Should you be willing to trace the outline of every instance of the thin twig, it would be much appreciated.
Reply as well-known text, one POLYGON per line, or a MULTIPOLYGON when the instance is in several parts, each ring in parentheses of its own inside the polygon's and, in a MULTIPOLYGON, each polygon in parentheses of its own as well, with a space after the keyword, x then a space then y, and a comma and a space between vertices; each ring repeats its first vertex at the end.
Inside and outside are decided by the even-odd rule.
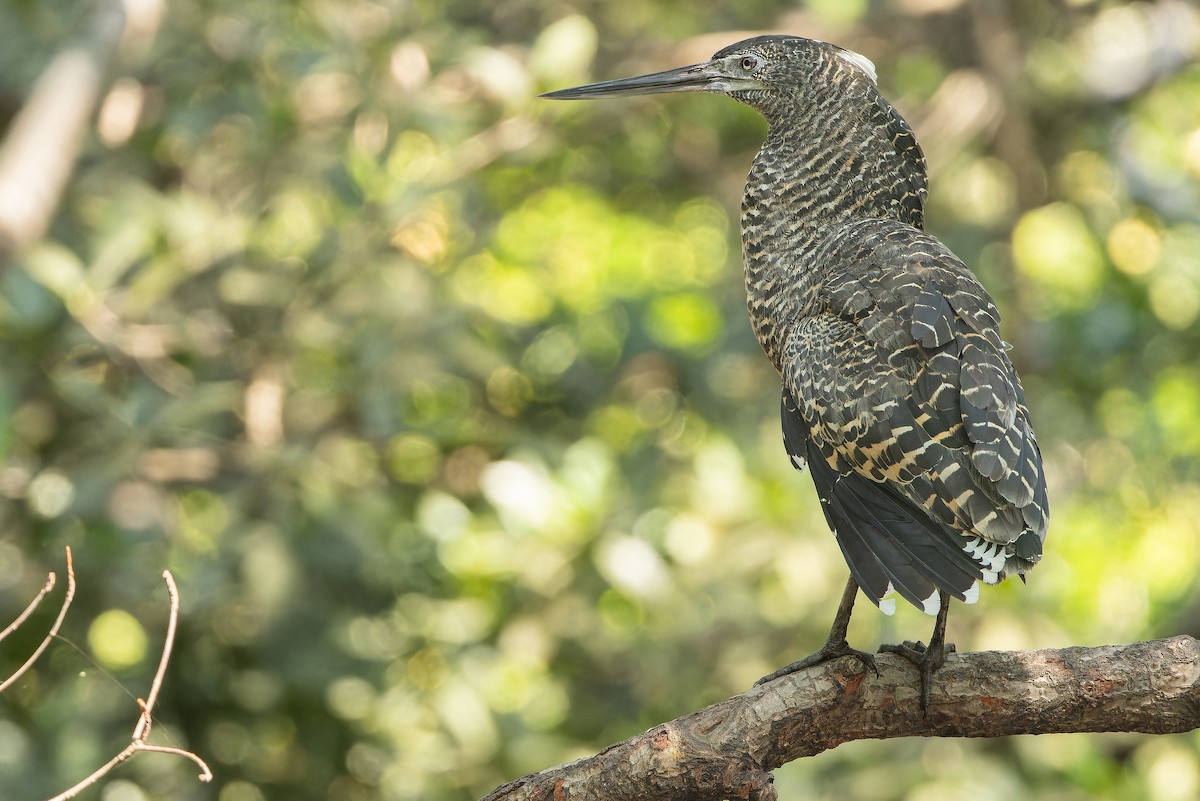
POLYGON ((54 797, 48 801, 65 801, 76 796, 80 792, 94 784, 116 766, 133 756, 136 750, 132 743, 120 753, 103 766, 71 788, 54 797))
POLYGON ((177 624, 179 601, 178 590, 170 570, 164 570, 163 577, 167 586, 170 602, 170 613, 165 641, 158 668, 154 677, 148 697, 142 705, 142 714, 134 730, 132 738, 144 744, 149 735, 152 721, 152 711, 161 687, 171 655, 177 624))
POLYGON ((67 801, 97 782, 118 765, 130 759, 139 752, 144 751, 170 754, 184 757, 194 762, 201 770, 199 781, 208 782, 212 780, 213 774, 202 758, 192 752, 177 748, 151 745, 135 739, 108 762, 71 788, 54 797, 48 801, 67 801))
MULTIPOLYGON (((0 683, 0 694, 5 691, 36 663, 51 641, 56 637, 74 597, 76 587, 71 550, 69 546, 65 548, 68 584, 67 591, 57 617, 46 636, 28 660, 7 679, 0 683)), ((14 625, 18 625, 32 610, 53 584, 52 580, 48 581, 47 585, 35 600, 31 607, 26 610, 14 625)))
POLYGON ((150 733, 153 709, 163 682, 172 651, 179 611, 179 599, 178 590, 172 575, 169 571, 164 571, 163 577, 167 585, 170 602, 170 610, 167 632, 159 665, 154 677, 148 699, 137 699, 141 714, 133 731, 131 742, 111 760, 74 786, 54 797, 49 801, 66 801, 92 785, 118 765, 128 760, 141 751, 146 751, 171 754, 184 757, 194 762, 200 768, 199 781, 208 782, 214 777, 211 770, 201 757, 192 752, 173 747, 150 745, 146 741, 150 733))
POLYGON ((52 570, 48 575, 45 585, 19 616, 7 627, 0 634, 0 641, 2 641, 22 625, 37 607, 46 595, 52 590, 56 583, 56 575, 52 570))
POLYGON ((213 777, 211 771, 203 759, 193 752, 174 747, 152 745, 144 743, 137 743, 136 750, 153 752, 177 755, 191 760, 201 769, 201 773, 199 777, 200 781, 209 782, 213 777))

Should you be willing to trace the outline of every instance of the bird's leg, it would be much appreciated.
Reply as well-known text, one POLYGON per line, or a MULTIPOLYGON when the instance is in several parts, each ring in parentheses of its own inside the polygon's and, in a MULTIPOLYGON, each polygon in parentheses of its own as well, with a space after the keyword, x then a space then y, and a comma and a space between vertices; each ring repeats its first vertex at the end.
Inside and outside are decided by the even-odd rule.
POLYGON ((941 596, 939 609, 930 642, 927 647, 919 642, 906 641, 901 644, 882 645, 879 651, 897 654, 912 662, 919 669, 921 678, 921 704, 922 712, 927 715, 931 697, 932 675, 945 663, 945 654, 955 652, 955 645, 945 643, 945 632, 951 596, 943 592, 941 596))
POLYGON ((847 630, 858 588, 852 575, 847 583, 828 638, 824 645, 817 651, 801 660, 792 663, 779 669, 755 682, 756 686, 838 657, 849 655, 855 656, 864 666, 868 667, 878 675, 878 670, 873 655, 850 647, 846 638, 847 630))

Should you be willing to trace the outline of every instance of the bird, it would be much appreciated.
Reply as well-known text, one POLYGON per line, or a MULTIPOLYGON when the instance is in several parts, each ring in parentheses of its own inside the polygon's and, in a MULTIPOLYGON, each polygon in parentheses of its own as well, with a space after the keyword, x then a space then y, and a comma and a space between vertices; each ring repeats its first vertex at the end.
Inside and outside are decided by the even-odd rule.
POLYGON ((759 684, 849 654, 879 674, 874 655, 848 646, 847 629, 859 591, 886 615, 894 613, 898 596, 936 619, 929 644, 911 641, 881 647, 912 662, 919 672, 921 705, 928 715, 933 675, 955 648, 944 641, 950 600, 975 603, 981 588, 1015 574, 1023 580, 1042 556, 1049 515, 1045 471, 1022 385, 1000 333, 1000 315, 990 295, 964 261, 924 228, 929 184, 925 157, 910 125, 879 90, 874 64, 867 57, 834 44, 793 35, 761 35, 729 45, 704 62, 661 72, 564 89, 541 95, 550 99, 590 99, 701 91, 727 96, 757 110, 769 128, 749 171, 740 212, 748 315, 754 335, 780 377, 783 444, 794 467, 810 472, 825 517, 850 571, 828 638, 819 650, 760 679, 759 684))

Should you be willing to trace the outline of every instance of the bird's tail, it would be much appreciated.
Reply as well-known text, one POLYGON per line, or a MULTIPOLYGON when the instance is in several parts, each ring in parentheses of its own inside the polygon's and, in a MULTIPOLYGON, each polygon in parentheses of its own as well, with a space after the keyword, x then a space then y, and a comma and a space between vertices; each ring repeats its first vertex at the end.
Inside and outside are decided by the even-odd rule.
POLYGON ((838 473, 808 436, 807 424, 785 392, 783 407, 784 442, 790 455, 806 458, 827 520, 836 537, 854 579, 866 596, 887 614, 894 612, 895 600, 887 597, 894 591, 930 616, 937 613, 943 593, 970 604, 977 600, 983 570, 963 549, 963 536, 939 524, 902 495, 855 472, 838 473))

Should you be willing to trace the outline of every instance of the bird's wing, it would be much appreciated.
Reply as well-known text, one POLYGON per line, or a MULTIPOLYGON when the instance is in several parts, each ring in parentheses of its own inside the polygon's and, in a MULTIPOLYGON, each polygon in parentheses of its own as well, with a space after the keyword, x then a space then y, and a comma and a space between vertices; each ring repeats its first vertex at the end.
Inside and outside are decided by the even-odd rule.
POLYGON ((790 332, 784 351, 784 431, 789 450, 809 461, 828 518, 861 587, 877 603, 889 586, 929 612, 933 588, 971 601, 975 578, 995 583, 1009 570, 1025 571, 1039 557, 1046 528, 1046 492, 1040 454, 1030 426, 1021 387, 998 333, 998 314, 985 291, 962 262, 935 239, 901 222, 863 219, 837 231, 821 253, 824 278, 817 313, 798 322, 790 332))

